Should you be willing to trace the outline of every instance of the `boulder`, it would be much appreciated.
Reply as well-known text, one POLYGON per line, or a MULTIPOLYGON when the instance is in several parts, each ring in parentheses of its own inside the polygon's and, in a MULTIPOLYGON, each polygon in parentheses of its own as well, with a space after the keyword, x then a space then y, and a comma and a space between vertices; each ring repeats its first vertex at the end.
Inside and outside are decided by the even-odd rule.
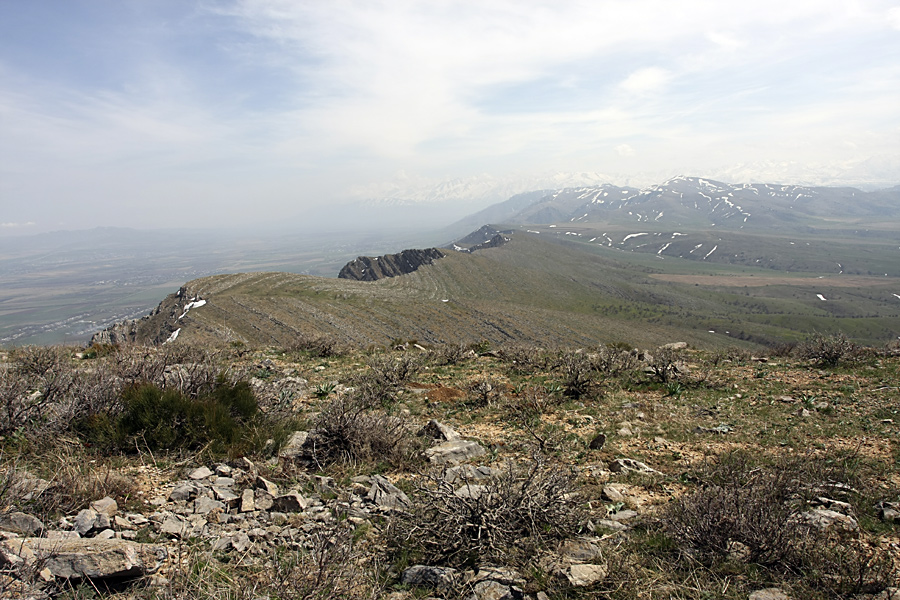
POLYGON ((280 459, 293 460, 301 457, 306 454, 304 446, 310 434, 305 431, 294 431, 284 444, 279 454, 280 459))
POLYGON ((608 573, 608 569, 605 565, 587 564, 573 564, 564 570, 562 573, 571 585, 577 587, 587 587, 595 584, 605 579, 608 573))
POLYGON ((189 474, 189 478, 196 481, 200 480, 205 479, 214 474, 208 467, 203 466, 198 468, 194 470, 189 474))
POLYGON ((30 537, 36 536, 40 536, 42 531, 45 529, 44 525, 40 520, 33 516, 22 512, 12 512, 0 516, 0 530, 6 531, 30 537))
POLYGON ((95 501, 90 504, 90 508, 99 513, 105 514, 112 519, 116 515, 118 507, 116 502, 112 497, 107 496, 102 499, 95 501))
POLYGON ((150 544, 143 544, 117 539, 98 540, 94 539, 65 539, 21 538, 0 542, 3 553, 17 556, 26 564, 40 564, 48 569, 53 577, 67 579, 103 579, 107 578, 138 577, 154 573, 163 563, 168 556, 164 547, 150 544))
POLYGON ((434 464, 457 463, 469 459, 485 455, 486 453, 485 449, 476 442, 468 440, 460 439, 441 443, 426 450, 425 454, 429 461, 434 464))
POLYGON ((372 485, 366 497, 377 506, 394 509, 405 509, 411 507, 411 502, 407 495, 385 478, 379 475, 374 475, 371 477, 372 485))

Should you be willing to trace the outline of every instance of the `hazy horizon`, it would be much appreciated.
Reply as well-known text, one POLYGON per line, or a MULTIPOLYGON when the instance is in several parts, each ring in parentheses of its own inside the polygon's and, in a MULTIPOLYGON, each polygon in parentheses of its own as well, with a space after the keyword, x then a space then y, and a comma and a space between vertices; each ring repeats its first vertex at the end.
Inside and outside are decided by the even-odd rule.
POLYGON ((900 182, 900 7, 887 1, 724 4, 700 1, 415 3, 411 2, 306 2, 263 0, 116 2, 31 0, 0 5, 0 234, 115 226, 149 228, 254 227, 309 221, 341 204, 378 201, 417 203, 450 218, 465 215, 515 193, 559 182, 607 182, 640 186, 683 173, 731 181, 886 187, 900 182))

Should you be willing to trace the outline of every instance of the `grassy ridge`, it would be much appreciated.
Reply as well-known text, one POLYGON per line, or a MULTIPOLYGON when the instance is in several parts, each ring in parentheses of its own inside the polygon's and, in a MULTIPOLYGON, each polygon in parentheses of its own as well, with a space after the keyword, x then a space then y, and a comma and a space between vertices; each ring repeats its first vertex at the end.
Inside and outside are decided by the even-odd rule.
POLYGON ((891 295, 893 278, 874 280, 878 286, 854 287, 838 279, 820 279, 816 272, 780 273, 776 285, 717 285, 715 277, 695 282, 666 281, 653 276, 663 274, 717 275, 726 284, 729 276, 771 277, 774 270, 671 258, 662 261, 652 255, 559 240, 521 232, 507 245, 470 254, 452 254, 409 275, 367 283, 278 273, 258 273, 217 276, 193 281, 189 287, 209 302, 177 323, 186 339, 224 339, 254 344, 284 344, 301 335, 332 335, 359 345, 384 345, 395 339, 416 339, 423 343, 469 343, 480 340, 564 344, 587 344, 628 340, 632 344, 657 344, 678 339, 700 347, 715 348, 737 343, 770 344, 801 339, 813 332, 844 333, 860 342, 877 345, 895 338, 900 327, 900 300, 891 295))

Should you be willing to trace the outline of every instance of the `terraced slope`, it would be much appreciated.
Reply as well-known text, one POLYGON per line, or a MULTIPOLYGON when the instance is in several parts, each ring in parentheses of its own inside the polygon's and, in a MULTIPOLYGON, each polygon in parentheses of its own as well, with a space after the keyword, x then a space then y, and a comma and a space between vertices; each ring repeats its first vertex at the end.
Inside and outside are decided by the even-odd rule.
POLYGON ((784 274, 769 282, 762 277, 773 271, 741 269, 746 278, 737 288, 722 265, 707 265, 699 272, 695 263, 673 257, 665 261, 590 244, 566 244, 545 240, 543 236, 518 231, 507 244, 473 253, 451 252, 446 257, 409 274, 372 282, 322 278, 282 273, 251 273, 215 276, 192 281, 164 301, 152 316, 97 336, 97 341, 131 341, 161 343, 168 340, 237 341, 251 345, 287 345, 301 336, 328 335, 360 346, 385 345, 398 338, 426 343, 515 342, 570 346, 622 341, 643 347, 677 340, 708 348, 744 343, 767 344, 806 337, 811 332, 843 332, 860 341, 883 343, 895 337, 900 326, 894 299, 883 286, 895 280, 849 283, 833 275, 826 279, 803 274, 784 274))

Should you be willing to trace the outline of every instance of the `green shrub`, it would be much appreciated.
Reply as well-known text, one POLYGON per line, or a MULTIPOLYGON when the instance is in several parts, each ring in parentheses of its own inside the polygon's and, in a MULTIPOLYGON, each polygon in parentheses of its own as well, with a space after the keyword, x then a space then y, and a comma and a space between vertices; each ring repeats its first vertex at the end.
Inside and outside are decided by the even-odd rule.
POLYGON ((91 414, 75 421, 72 427, 91 443, 100 447, 110 447, 123 451, 132 451, 145 448, 152 451, 181 449, 194 450, 207 446, 214 452, 234 451, 248 436, 248 429, 254 422, 258 412, 258 404, 247 382, 229 383, 220 380, 214 390, 202 398, 192 399, 175 389, 162 389, 151 383, 146 383, 127 387, 122 394, 123 411, 114 418, 107 414, 91 414))
POLYGON ((797 351, 800 358, 813 361, 817 365, 823 367, 833 367, 843 360, 849 357, 857 350, 857 346, 843 334, 832 335, 828 336, 816 333, 799 345, 797 351))

